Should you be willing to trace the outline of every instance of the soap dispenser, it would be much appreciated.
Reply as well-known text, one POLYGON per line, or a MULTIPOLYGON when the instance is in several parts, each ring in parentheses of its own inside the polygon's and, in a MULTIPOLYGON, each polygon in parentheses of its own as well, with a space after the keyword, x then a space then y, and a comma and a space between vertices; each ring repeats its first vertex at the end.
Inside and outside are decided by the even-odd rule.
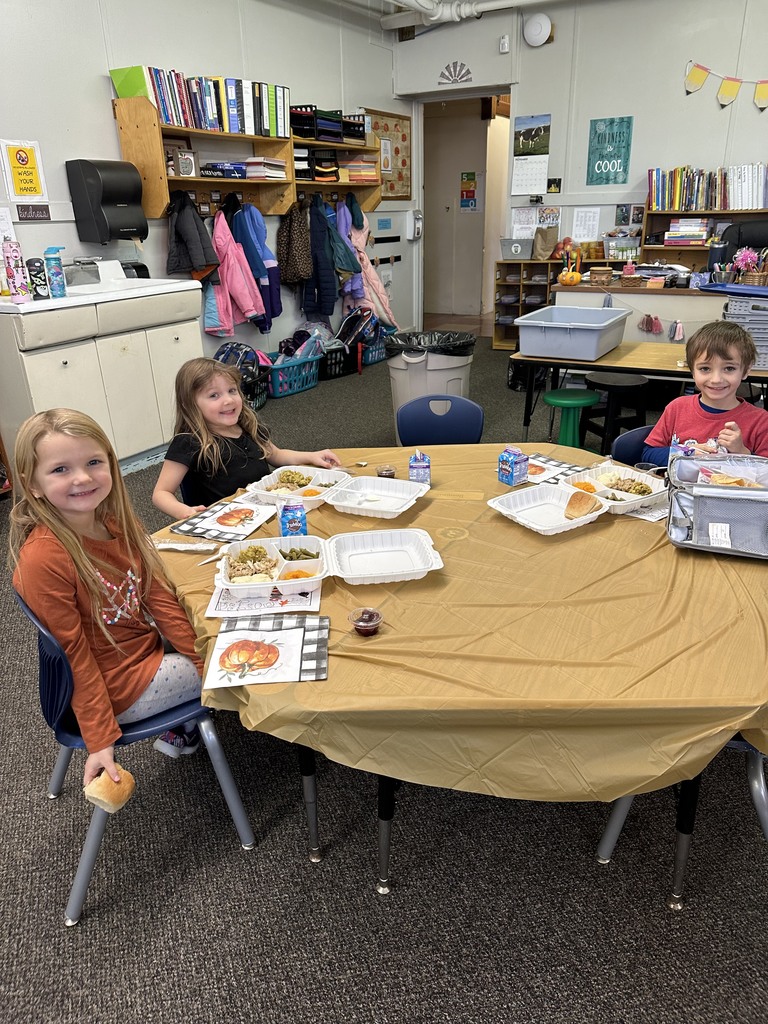
POLYGON ((50 298, 53 299, 66 297, 67 292, 64 272, 61 257, 57 254, 65 248, 63 247, 54 246, 46 248, 44 255, 44 259, 46 274, 48 281, 50 298))

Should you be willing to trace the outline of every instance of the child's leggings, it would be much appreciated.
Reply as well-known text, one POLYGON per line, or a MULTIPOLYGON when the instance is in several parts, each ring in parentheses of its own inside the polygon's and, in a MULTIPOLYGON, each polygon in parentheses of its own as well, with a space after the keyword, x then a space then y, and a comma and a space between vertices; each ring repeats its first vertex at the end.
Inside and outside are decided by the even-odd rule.
POLYGON ((127 709, 117 716, 118 723, 129 724, 146 718, 200 697, 202 681, 198 672, 194 665, 186 656, 176 653, 166 653, 163 658, 156 674, 140 697, 127 709))

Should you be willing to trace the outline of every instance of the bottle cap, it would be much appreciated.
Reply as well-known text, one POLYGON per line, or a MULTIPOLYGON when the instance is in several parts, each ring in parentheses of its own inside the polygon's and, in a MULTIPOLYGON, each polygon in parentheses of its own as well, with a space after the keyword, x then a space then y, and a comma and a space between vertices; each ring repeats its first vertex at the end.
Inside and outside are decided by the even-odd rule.
POLYGON ((56 255, 60 251, 64 250, 66 248, 62 246, 53 246, 46 248, 44 252, 44 256, 51 255, 56 255))

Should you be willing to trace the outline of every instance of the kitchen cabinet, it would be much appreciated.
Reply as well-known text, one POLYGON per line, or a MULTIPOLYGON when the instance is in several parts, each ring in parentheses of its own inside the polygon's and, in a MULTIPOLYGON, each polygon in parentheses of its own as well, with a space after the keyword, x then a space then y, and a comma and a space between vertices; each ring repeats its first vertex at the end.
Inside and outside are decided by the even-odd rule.
POLYGON ((198 320, 201 313, 201 290, 198 281, 151 281, 131 282, 136 287, 99 292, 18 306, 0 302, 0 432, 11 449, 20 424, 33 413, 60 406, 82 410, 98 422, 110 438, 120 460, 159 448, 172 438, 174 415, 174 380, 179 367, 189 359, 204 355, 198 320))

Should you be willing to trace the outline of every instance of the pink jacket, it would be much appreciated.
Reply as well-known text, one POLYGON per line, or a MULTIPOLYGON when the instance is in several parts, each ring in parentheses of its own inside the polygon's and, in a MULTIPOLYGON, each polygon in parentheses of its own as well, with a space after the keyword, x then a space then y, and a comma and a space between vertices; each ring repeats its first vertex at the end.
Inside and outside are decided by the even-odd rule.
POLYGON ((219 271, 220 284, 211 284, 206 287, 204 318, 206 332, 221 337, 234 335, 234 325, 251 320, 264 318, 265 308, 259 289, 250 268, 241 245, 235 241, 223 213, 219 210, 214 219, 212 238, 214 249, 220 262, 219 271))
POLYGON ((367 218, 363 213, 364 226, 361 230, 350 225, 349 238, 362 270, 362 278, 364 294, 363 298, 357 298, 351 295, 345 295, 343 306, 344 312, 355 306, 372 309, 375 314, 383 324, 398 327, 389 304, 387 292, 366 252, 366 246, 369 234, 369 226, 367 218))

